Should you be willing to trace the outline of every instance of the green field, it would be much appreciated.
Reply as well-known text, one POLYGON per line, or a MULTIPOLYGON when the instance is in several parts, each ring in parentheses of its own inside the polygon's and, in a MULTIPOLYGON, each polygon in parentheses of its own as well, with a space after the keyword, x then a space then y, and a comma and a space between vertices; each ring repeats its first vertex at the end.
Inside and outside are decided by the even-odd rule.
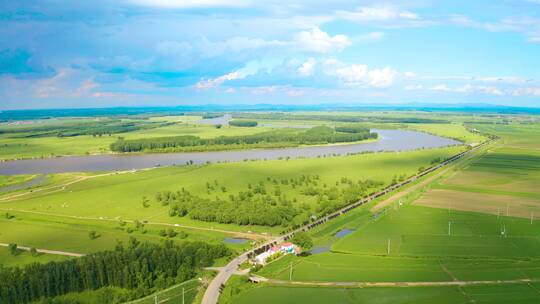
MULTIPOLYGON (((332 193, 345 192, 351 184, 368 180, 377 182, 375 187, 362 190, 367 194, 413 174, 439 160, 463 151, 464 146, 406 152, 371 153, 346 156, 177 166, 112 174, 98 173, 48 175, 44 183, 33 188, 2 194, 0 198, 0 214, 9 213, 0 218, 0 242, 77 253, 90 253, 110 249, 133 236, 143 241, 159 242, 168 238, 176 242, 197 241, 221 243, 228 237, 252 238, 260 241, 269 235, 276 235, 296 224, 300 224, 311 215, 320 215, 332 193), (273 226, 227 224, 169 215, 169 208, 155 194, 185 190, 199 199, 220 201, 241 193, 248 193, 257 185, 262 185, 268 192, 265 196, 290 202, 298 214, 285 224, 273 226), (180 234, 171 238, 164 235, 163 229, 171 229, 180 234), (90 232, 95 232, 99 237, 91 239, 90 232)), ((464 117, 453 123, 387 123, 388 128, 403 127, 458 139, 469 144, 481 142, 485 137, 467 130, 472 129, 500 136, 500 141, 480 151, 472 159, 461 161, 428 186, 407 195, 401 207, 395 203, 374 215, 369 210, 376 202, 368 204, 311 231, 316 247, 328 247, 330 251, 301 257, 287 256, 271 263, 256 273, 267 278, 284 281, 291 280, 310 282, 432 282, 540 279, 540 221, 525 216, 537 209, 540 217, 540 193, 536 186, 540 180, 538 161, 540 154, 536 137, 540 132, 538 125, 513 124, 505 125, 472 124, 464 117), (478 209, 485 205, 501 208, 509 203, 507 196, 515 199, 508 216, 478 209), (352 233, 341 238, 334 234, 343 229, 352 229, 352 233), (448 196, 449 191, 462 193, 457 197, 448 196)), ((513 295, 516 303, 527 303, 538 300, 538 283, 451 287, 378 287, 360 288, 291 286, 271 283, 256 285, 235 278, 226 287, 222 303, 282 302, 405 303, 503 303, 513 295)), ((146 138, 189 134, 209 138, 224 135, 247 135, 284 126, 320 124, 345 126, 349 123, 326 120, 281 120, 263 119, 257 128, 216 127, 196 124, 197 116, 150 117, 150 121, 176 123, 168 126, 123 133, 124 138, 146 138)), ((0 248, 1 264, 11 266, 66 259, 66 257, 41 254, 35 258, 25 252, 12 256, 6 248, 0 248)), ((85 136, 88 142, 106 147, 96 153, 107 153, 109 137, 85 136)), ((29 180, 29 175, 0 178, 0 185, 15 184, 29 180)), ((376 118, 408 119, 413 116, 390 114, 376 114, 376 118)), ((238 252, 253 245, 251 241, 242 244, 227 244, 238 252)), ((171 291, 168 303, 179 303, 178 291, 171 291)), ((82 140, 84 135, 70 138, 47 138, 55 144, 65 139, 82 140)), ((367 122, 374 127, 380 127, 382 122, 367 122)), ((189 295, 190 302, 197 292, 194 288, 189 295)), ((27 146, 29 153, 42 153, 27 146)), ((223 265, 226 260, 218 260, 214 265, 223 265)), ((47 139, 33 138, 27 142, 47 139)), ((23 156, 12 150, 12 155, 23 156)), ((445 120, 442 114, 436 120, 445 120)), ((474 120, 492 119, 483 117, 474 120)))
POLYGON ((479 286, 459 288, 455 287, 414 287, 380 288, 364 288, 360 289, 348 288, 329 288, 289 287, 276 287, 262 286, 253 288, 246 291, 229 301, 221 301, 222 304, 229 303, 259 303, 263 304, 270 303, 344 303, 391 304, 403 304, 408 303, 423 304, 442 303, 440 304, 479 303, 499 304, 510 303, 537 303, 540 299, 540 295, 537 290, 538 286, 532 286, 524 284, 517 285, 493 286, 479 286))
MULTIPOLYGON (((537 164, 539 127, 535 125, 511 125, 474 125, 479 130, 500 136, 500 140, 473 158, 459 163, 435 182, 406 196, 403 207, 395 204, 376 215, 370 213, 367 206, 312 231, 316 247, 325 246, 331 251, 302 257, 287 256, 264 267, 257 275, 287 282, 292 277, 292 281, 315 282, 422 282, 484 281, 540 279, 540 221, 527 215, 537 206, 533 203, 538 197, 538 176, 537 164), (443 200, 438 191, 459 191, 460 195, 443 200), (502 201, 499 214, 483 210, 487 206, 497 206, 497 198, 502 201), (341 229, 352 229, 352 234, 339 238, 334 234, 341 229), (520 203, 510 205, 508 217, 504 207, 515 197, 520 203), (437 208, 417 206, 435 204, 437 208)), ((299 302, 325 303, 331 300, 346 303, 477 303, 534 303, 539 301, 538 283, 522 284, 470 285, 460 287, 371 287, 367 288, 303 287, 266 283, 259 286, 235 282, 228 290, 223 303, 247 303, 256 299, 272 302, 299 302)))
POLYGON ((540 142, 536 139, 540 137, 540 126, 528 124, 511 124, 509 125, 474 125, 474 127, 484 132, 497 135, 501 138, 497 144, 491 148, 480 158, 469 164, 460 171, 437 184, 420 199, 416 204, 434 207, 445 208, 449 207, 458 210, 482 212, 493 214, 507 214, 527 218, 540 216, 540 190, 538 186, 540 182, 540 142))

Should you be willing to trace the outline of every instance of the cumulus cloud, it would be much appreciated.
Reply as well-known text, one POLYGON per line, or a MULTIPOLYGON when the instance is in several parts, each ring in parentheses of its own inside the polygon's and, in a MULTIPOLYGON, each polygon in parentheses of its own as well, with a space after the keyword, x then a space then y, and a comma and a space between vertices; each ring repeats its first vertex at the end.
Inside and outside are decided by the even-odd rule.
POLYGON ((296 41, 304 50, 320 53, 326 53, 334 51, 341 51, 352 43, 350 39, 347 36, 339 34, 331 37, 328 33, 323 31, 320 28, 316 27, 308 31, 302 31, 296 35, 296 41))
POLYGON ((215 78, 205 79, 202 80, 196 83, 195 87, 200 90, 209 89, 217 87, 224 83, 224 82, 233 80, 242 79, 246 77, 247 76, 239 71, 235 71, 215 78))
POLYGON ((303 76, 308 76, 312 75, 315 69, 317 62, 315 59, 316 58, 308 58, 298 69, 298 73, 303 76))
POLYGON ((384 88, 392 85, 397 74, 397 71, 389 67, 387 67, 380 69, 369 69, 367 65, 361 64, 354 64, 338 68, 335 71, 336 76, 342 80, 346 86, 369 86, 377 88, 384 88))

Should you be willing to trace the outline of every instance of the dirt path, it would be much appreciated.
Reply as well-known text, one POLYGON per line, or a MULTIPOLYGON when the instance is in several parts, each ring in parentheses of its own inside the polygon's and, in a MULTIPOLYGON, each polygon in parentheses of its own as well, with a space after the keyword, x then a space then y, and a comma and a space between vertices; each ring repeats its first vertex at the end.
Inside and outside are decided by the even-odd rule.
MULTIPOLYGON (((81 257, 85 255, 85 254, 62 251, 43 249, 37 249, 36 247, 36 251, 39 253, 68 256, 73 257, 81 257)), ((32 247, 21 246, 17 246, 18 251, 19 250, 30 251, 32 247)), ((0 243, 1 248, 2 247, 7 247, 10 245, 5 243, 0 243)))
POLYGON ((530 279, 500 280, 488 280, 466 281, 450 281, 428 282, 322 282, 300 281, 291 281, 270 279, 266 279, 259 276, 250 278, 254 281, 265 282, 276 285, 292 285, 316 287, 395 287, 428 287, 451 286, 489 285, 512 284, 540 282, 540 278, 530 279))
MULTIPOLYGON (((261 239, 268 240, 274 238, 273 236, 254 233, 240 232, 214 228, 209 228, 192 226, 179 224, 158 222, 154 222, 146 221, 148 222, 140 221, 145 225, 153 225, 173 227, 183 228, 187 229, 207 231, 218 232, 229 234, 235 237, 244 238, 255 240, 261 239)), ((11 212, 9 211, 24 213, 40 215, 52 216, 57 217, 92 221, 96 221, 119 222, 119 219, 114 218, 100 217, 91 217, 68 215, 51 213, 36 211, 21 210, 10 208, 0 208, 0 211, 11 212)), ((136 220, 122 219, 122 221, 129 223, 134 223, 136 220)))

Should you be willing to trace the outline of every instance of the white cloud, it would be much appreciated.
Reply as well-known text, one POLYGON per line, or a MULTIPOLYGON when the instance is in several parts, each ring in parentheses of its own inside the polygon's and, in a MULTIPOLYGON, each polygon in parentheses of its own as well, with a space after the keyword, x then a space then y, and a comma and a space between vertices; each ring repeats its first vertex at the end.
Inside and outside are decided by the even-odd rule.
POLYGON ((454 15, 449 18, 449 22, 453 24, 468 27, 481 29, 492 32, 512 32, 519 33, 525 36, 530 43, 540 43, 540 19, 528 17, 510 17, 494 22, 479 22, 462 15, 454 15))
POLYGON ((241 79, 245 78, 247 75, 244 74, 239 71, 235 71, 215 78, 208 79, 204 79, 200 81, 195 84, 195 87, 200 90, 208 89, 217 87, 227 81, 241 79))
POLYGON ((416 77, 416 74, 413 72, 408 71, 404 73, 404 76, 408 78, 412 78, 416 77))
POLYGON ((394 19, 418 19, 418 17, 415 13, 408 11, 401 11, 394 7, 388 6, 383 6, 379 7, 361 7, 354 11, 342 11, 338 12, 338 16, 348 20, 365 22, 368 21, 384 21, 394 19))
POLYGON ((243 7, 251 5, 251 1, 243 0, 130 0, 130 2, 137 5, 164 8, 184 9, 195 8, 222 7, 243 7))
POLYGON ((429 88, 429 90, 443 92, 463 93, 467 94, 471 94, 478 93, 492 95, 499 95, 497 96, 505 95, 503 91, 498 88, 494 86, 480 86, 468 84, 458 87, 449 87, 443 84, 439 84, 429 88))
POLYGON ((355 36, 353 37, 353 41, 358 42, 363 42, 380 41, 385 35, 385 33, 383 32, 371 32, 364 35, 355 36))
POLYGON ((313 74, 317 61, 313 58, 308 58, 302 65, 302 66, 298 68, 298 73, 303 76, 309 76, 313 74))
POLYGON ((525 88, 520 88, 513 90, 512 95, 517 96, 531 96, 540 97, 540 87, 529 87, 525 88))
POLYGON ((396 28, 417 27, 426 26, 437 23, 436 21, 428 20, 422 18, 412 11, 403 10, 396 6, 388 5, 383 5, 381 6, 372 6, 360 7, 355 10, 342 10, 336 11, 333 15, 335 19, 340 19, 358 23, 362 23, 371 26, 380 26, 386 28, 396 28))
POLYGON ((386 67, 382 69, 375 69, 368 72, 369 83, 371 86, 380 88, 387 87, 393 84, 394 79, 398 72, 394 70, 389 67, 386 67))
POLYGON ((397 72, 389 67, 386 67, 382 69, 374 69, 370 70, 367 65, 359 64, 355 64, 338 68, 335 71, 336 76, 342 80, 346 86, 369 86, 379 88, 383 88, 392 85, 397 72))
POLYGON ((351 44, 350 40, 347 36, 339 34, 334 36, 331 36, 317 27, 315 27, 308 31, 303 31, 296 35, 296 41, 300 47, 308 51, 320 53, 328 53, 334 51, 340 51, 351 44))

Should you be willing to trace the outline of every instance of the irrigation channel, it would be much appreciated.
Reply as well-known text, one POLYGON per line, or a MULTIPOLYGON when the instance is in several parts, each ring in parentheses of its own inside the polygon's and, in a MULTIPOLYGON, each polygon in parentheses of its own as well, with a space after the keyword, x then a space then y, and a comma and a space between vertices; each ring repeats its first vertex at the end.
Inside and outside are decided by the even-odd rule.
POLYGON ((352 210, 388 193, 403 187, 417 180, 422 177, 431 173, 460 159, 465 156, 485 146, 496 139, 490 139, 468 150, 455 155, 437 165, 428 168, 423 171, 418 173, 402 182, 389 186, 376 193, 372 193, 357 202, 350 204, 333 213, 327 215, 322 218, 299 227, 290 232, 271 240, 256 248, 245 252, 228 263, 216 276, 209 285, 203 297, 202 304, 214 304, 218 303, 219 296, 225 284, 228 280, 237 270, 239 265, 258 254, 267 250, 271 247, 292 238, 295 233, 302 231, 307 231, 352 210))
POLYGON ((201 152, 171 153, 111 154, 104 155, 70 156, 40 159, 29 159, 0 162, 0 175, 39 174, 77 172, 121 171, 150 168, 160 166, 185 165, 186 163, 195 164, 223 162, 236 162, 246 160, 271 160, 289 158, 313 158, 317 157, 388 151, 409 151, 421 149, 434 148, 463 144, 453 139, 446 138, 422 132, 406 130, 383 130, 373 129, 372 131, 379 134, 378 140, 373 142, 316 146, 308 146, 284 148, 201 152))

